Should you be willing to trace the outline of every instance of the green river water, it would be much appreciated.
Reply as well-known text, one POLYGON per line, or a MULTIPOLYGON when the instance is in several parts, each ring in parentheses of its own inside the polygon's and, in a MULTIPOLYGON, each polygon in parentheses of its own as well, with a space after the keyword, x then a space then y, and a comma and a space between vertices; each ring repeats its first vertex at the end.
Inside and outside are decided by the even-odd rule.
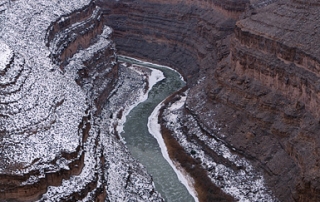
POLYGON ((148 96, 148 99, 137 106, 128 114, 127 119, 124 125, 124 131, 121 135, 125 140, 126 144, 133 156, 141 162, 152 176, 155 184, 156 190, 169 202, 190 202, 194 200, 184 185, 179 181, 177 176, 173 169, 163 157, 159 146, 156 139, 149 133, 147 123, 148 125, 148 118, 156 106, 167 97, 174 92, 183 87, 185 83, 177 72, 159 65, 147 64, 137 60, 130 58, 119 56, 119 61, 128 62, 134 64, 157 69, 163 72, 165 79, 154 85, 148 96))

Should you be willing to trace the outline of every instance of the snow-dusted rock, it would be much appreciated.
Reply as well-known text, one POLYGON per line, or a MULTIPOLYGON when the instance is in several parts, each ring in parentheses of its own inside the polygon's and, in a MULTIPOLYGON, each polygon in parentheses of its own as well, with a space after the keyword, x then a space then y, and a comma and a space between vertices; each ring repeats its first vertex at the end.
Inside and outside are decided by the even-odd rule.
MULTIPOLYGON (((119 73, 114 44, 109 37, 112 31, 109 27, 104 26, 101 20, 101 11, 91 0, 64 1, 20 0, 6 3, 6 11, 1 13, 3 25, 0 30, 0 166, 0 199, 52 201, 71 200, 94 201, 92 200, 109 201, 129 200, 133 198, 140 198, 144 201, 153 200, 163 200, 155 190, 152 180, 141 165, 131 158, 129 153, 113 132, 108 130, 109 126, 100 124, 106 123, 100 112, 104 109, 106 100, 112 96, 112 92, 121 92, 120 88, 126 76, 117 79, 119 73), (132 184, 126 183, 129 175, 132 184)), ((143 88, 143 79, 137 73, 131 72, 140 79, 139 87, 143 88)))

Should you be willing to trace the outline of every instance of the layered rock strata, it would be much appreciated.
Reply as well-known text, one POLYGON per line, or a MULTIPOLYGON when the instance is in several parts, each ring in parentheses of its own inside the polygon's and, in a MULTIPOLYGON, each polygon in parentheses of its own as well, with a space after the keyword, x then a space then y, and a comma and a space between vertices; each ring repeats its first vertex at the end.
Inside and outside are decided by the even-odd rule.
POLYGON ((318 20, 319 4, 316 0, 310 1, 297 0, 187 1, 124 0, 120 1, 70 1, 48 2, 36 1, 0 1, 1 32, 0 85, 0 200, 39 201, 72 201, 122 201, 126 200, 161 201, 161 197, 154 189, 151 178, 140 164, 132 159, 117 134, 118 123, 129 106, 137 101, 137 97, 123 99, 123 95, 140 95, 144 86, 142 76, 127 68, 118 66, 115 53, 115 45, 110 39, 111 29, 105 25, 111 26, 115 31, 113 36, 119 52, 174 67, 187 79, 189 91, 186 95, 168 98, 159 120, 162 124, 162 131, 168 144, 171 158, 193 177, 200 201, 216 200, 267 201, 319 201, 318 131, 319 127, 318 92, 319 56, 318 39, 318 20), (185 105, 178 103, 178 99, 185 99, 185 105))
POLYGON ((232 34, 235 22, 232 18, 228 18, 226 13, 218 12, 211 12, 217 6, 212 3, 207 3, 199 7, 191 2, 184 3, 179 1, 173 1, 161 3, 153 1, 140 1, 121 1, 117 2, 111 1, 97 1, 97 3, 104 11, 104 19, 107 25, 111 26, 115 31, 113 37, 119 52, 129 55, 159 62, 177 68, 188 81, 190 85, 196 83, 200 72, 204 69, 208 68, 216 63, 217 59, 228 53, 228 49, 225 47, 216 48, 216 44, 219 39, 225 38, 225 33, 232 34), (207 8, 202 7, 207 6, 207 8))
MULTIPOLYGON (((133 77, 140 82, 135 85, 137 89, 144 88, 144 78, 136 73, 118 69, 114 45, 110 38, 112 30, 99 22, 101 16, 100 9, 92 1, 61 1, 57 2, 37 1, 13 1, 5 12, 4 26, 1 31, 0 84, 0 132, 1 136, 0 151, 0 200, 29 201, 37 200, 42 201, 119 201, 137 199, 145 201, 162 201, 161 197, 154 189, 151 178, 142 166, 131 158, 124 145, 117 139, 112 123, 108 125, 102 125, 101 111, 105 108, 106 99, 111 97, 113 91, 122 92, 123 84, 127 78, 133 77), (119 72, 125 75, 119 77, 119 72)), ((131 102, 138 101, 132 97, 131 102)))
MULTIPOLYGON (((115 29, 114 39, 120 52, 136 57, 154 61, 171 66, 179 70, 186 79, 190 88, 186 101, 186 105, 181 120, 185 135, 175 139, 188 140, 205 153, 213 162, 226 166, 232 172, 240 174, 244 171, 249 176, 241 178, 233 184, 245 185, 240 193, 228 192, 237 198, 244 200, 319 201, 317 150, 319 144, 317 136, 319 115, 318 108, 318 51, 317 18, 318 6, 316 1, 258 0, 225 6, 209 1, 167 1, 139 0, 141 1, 98 2, 105 11, 105 21, 115 29), (244 159, 250 164, 240 165, 233 157, 230 159, 210 144, 215 141, 224 146, 238 159, 244 159), (264 186, 256 192, 254 182, 250 177, 257 179, 264 179, 264 186), (255 193, 261 193, 265 191, 267 198, 251 198, 255 193), (187 128, 192 124, 200 130, 193 133, 191 128, 187 128), (238 9, 239 6, 247 4, 247 9, 238 9), (235 16, 228 11, 241 12, 235 16), (235 20, 237 16, 243 20, 235 20)), ((211 180, 228 193, 224 178, 217 176, 207 163, 195 161, 205 169, 211 180)), ((200 158, 188 146, 182 146, 187 154, 194 159, 200 158)), ((168 127, 172 132, 177 129, 168 127)))
MULTIPOLYGON (((71 82, 57 71, 48 71, 51 65, 48 56, 49 51, 41 47, 41 29, 45 30, 50 17, 42 19, 35 15, 41 8, 30 2, 23 4, 14 4, 11 9, 21 14, 19 18, 13 13, 7 12, 5 24, 2 35, 2 40, 11 49, 12 57, 2 73, 1 100, 1 198, 8 199, 12 198, 33 200, 46 190, 46 186, 59 184, 62 179, 77 173, 81 170, 83 163, 83 153, 81 147, 82 143, 78 136, 84 135, 77 130, 83 118, 87 116, 86 111, 85 97, 78 86, 71 82)), ((84 2, 79 2, 79 6, 84 2)))
POLYGON ((213 103, 222 103, 215 106, 217 121, 225 124, 224 133, 234 134, 223 138, 229 143, 237 148, 245 155, 252 159, 264 172, 270 186, 274 188, 274 193, 283 201, 319 201, 319 172, 317 152, 319 143, 317 136, 319 128, 318 119, 319 115, 318 108, 318 74, 319 60, 318 48, 315 42, 320 38, 316 35, 317 29, 315 16, 319 9, 316 5, 310 5, 293 1, 283 1, 273 4, 261 10, 255 15, 237 22, 235 30, 235 36, 232 40, 230 61, 228 65, 222 64, 215 73, 215 82, 209 85, 211 89, 207 92, 213 103), (227 110, 231 117, 223 115, 227 110))
MULTIPOLYGON (((220 139, 216 137, 216 132, 213 132, 203 126, 203 125, 193 114, 189 112, 189 108, 184 108, 183 105, 186 100, 188 92, 181 91, 180 93, 174 95, 166 100, 161 110, 161 119, 159 116, 159 121, 162 126, 161 128, 163 135, 167 142, 172 158, 178 161, 183 168, 192 176, 195 181, 194 185, 198 193, 199 199, 201 201, 276 201, 276 199, 268 188, 265 187, 263 176, 255 171, 251 163, 245 158, 238 155, 234 152, 235 148, 230 148, 220 139), (228 196, 224 193, 226 193, 232 196, 228 196)), ((215 131, 220 130, 214 126, 215 131)), ((196 95, 201 96, 201 91, 196 95)), ((205 104, 203 101, 201 104, 205 104)))

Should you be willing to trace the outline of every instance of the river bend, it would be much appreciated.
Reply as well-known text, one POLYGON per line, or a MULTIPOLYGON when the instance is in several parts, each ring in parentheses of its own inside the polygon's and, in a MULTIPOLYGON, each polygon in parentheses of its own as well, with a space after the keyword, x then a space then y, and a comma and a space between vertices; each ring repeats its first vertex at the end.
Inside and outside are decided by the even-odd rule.
POLYGON ((141 103, 131 110, 127 117, 124 126, 124 131, 121 135, 125 140, 127 146, 133 156, 147 168, 148 172, 152 175, 157 191, 159 191, 164 199, 169 202, 184 202, 195 201, 189 193, 185 186, 180 182, 175 172, 162 155, 161 150, 156 139, 149 133, 147 123, 148 125, 148 118, 158 104, 171 94, 183 87, 185 83, 182 79, 179 73, 171 69, 162 66, 144 62, 122 56, 118 56, 120 61, 127 62, 150 68, 158 69, 163 72, 165 77, 166 78, 155 84, 149 92, 147 100, 141 103))

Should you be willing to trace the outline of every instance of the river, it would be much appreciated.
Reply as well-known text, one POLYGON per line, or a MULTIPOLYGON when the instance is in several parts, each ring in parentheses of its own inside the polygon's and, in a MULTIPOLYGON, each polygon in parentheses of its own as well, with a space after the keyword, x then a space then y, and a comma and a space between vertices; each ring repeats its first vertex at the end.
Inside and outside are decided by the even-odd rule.
POLYGON ((146 167, 148 172, 152 175, 155 185, 157 191, 161 193, 162 197, 169 202, 190 202, 195 200, 190 194, 187 189, 179 180, 176 173, 163 156, 157 140, 148 132, 148 118, 158 104, 171 94, 183 87, 185 83, 182 79, 179 73, 171 69, 162 66, 144 62, 130 58, 119 56, 119 61, 127 62, 146 67, 157 69, 163 72, 165 78, 153 86, 149 93, 147 100, 141 103, 131 110, 126 119, 124 126, 124 132, 120 134, 124 138, 128 148, 134 157, 146 167))

